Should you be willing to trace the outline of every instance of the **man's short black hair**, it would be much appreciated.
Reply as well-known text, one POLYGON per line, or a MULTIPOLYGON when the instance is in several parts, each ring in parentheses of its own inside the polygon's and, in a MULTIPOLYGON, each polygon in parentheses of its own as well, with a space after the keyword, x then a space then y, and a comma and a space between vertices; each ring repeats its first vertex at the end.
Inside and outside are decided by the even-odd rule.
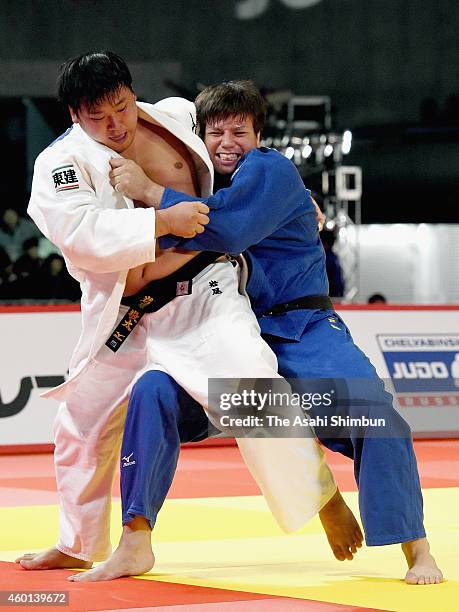
POLYGON ((104 99, 112 100, 123 85, 132 91, 132 78, 129 70, 123 59, 111 51, 96 52, 86 53, 68 60, 62 65, 60 75, 58 79, 58 98, 65 107, 69 107, 77 114, 83 104, 90 108, 104 99))
POLYGON ((195 101, 201 138, 205 135, 206 124, 226 119, 231 116, 236 116, 244 119, 248 117, 252 118, 255 134, 261 134, 265 122, 267 103, 254 83, 249 80, 239 80, 237 81, 229 81, 207 87, 198 95, 195 101))

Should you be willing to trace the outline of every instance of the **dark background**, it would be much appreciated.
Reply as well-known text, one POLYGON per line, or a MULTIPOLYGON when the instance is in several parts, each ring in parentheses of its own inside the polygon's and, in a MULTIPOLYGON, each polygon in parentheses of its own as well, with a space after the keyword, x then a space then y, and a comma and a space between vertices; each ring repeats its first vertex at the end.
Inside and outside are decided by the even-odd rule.
POLYGON ((352 129, 354 136, 353 151, 344 161, 364 167, 363 222, 454 222, 458 221, 459 97, 459 47, 457 42, 459 3, 455 0, 323 0, 308 8, 294 9, 281 0, 260 1, 268 7, 256 18, 241 21, 235 11, 245 3, 234 0, 167 0, 119 2, 115 0, 3 1, 0 16, 0 131, 9 159, 1 168, 0 195, 26 203, 33 157, 67 121, 51 102, 58 66, 67 58, 85 51, 109 48, 123 56, 132 68, 138 95, 150 101, 178 93, 167 81, 181 85, 184 93, 194 91, 196 83, 208 84, 230 78, 252 78, 261 88, 289 90, 298 95, 328 95, 332 98, 335 129, 352 129), (36 108, 49 129, 49 135, 37 127, 36 108), (32 118, 26 102, 30 97, 34 107, 32 118))

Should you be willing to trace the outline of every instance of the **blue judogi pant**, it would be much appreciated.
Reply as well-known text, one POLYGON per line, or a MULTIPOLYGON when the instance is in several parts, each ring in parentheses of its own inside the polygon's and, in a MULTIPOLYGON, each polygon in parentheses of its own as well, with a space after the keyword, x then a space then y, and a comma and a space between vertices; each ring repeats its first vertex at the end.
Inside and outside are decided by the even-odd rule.
POLYGON ((180 449, 180 442, 196 442, 205 438, 217 431, 208 420, 203 408, 181 388, 170 376, 161 371, 148 371, 134 385, 129 402, 122 443, 120 471, 121 478, 122 514, 123 525, 131 521, 134 516, 145 516, 149 521, 152 528, 155 524, 158 512, 162 506, 172 482, 175 472, 180 449))
MULTIPOLYGON (((365 428, 355 425, 343 428, 339 437, 330 437, 329 430, 316 427, 316 434, 325 447, 354 459, 354 472, 359 491, 359 505, 367 545, 393 544, 425 537, 421 489, 409 427, 392 406, 392 398, 385 390, 370 361, 354 343, 348 329, 335 312, 316 311, 312 315, 299 341, 288 341, 273 337, 265 338, 278 357, 280 375, 290 379, 295 391, 301 392, 305 382, 313 380, 316 386, 321 378, 327 389, 333 380, 340 400, 332 410, 334 414, 353 417, 382 417, 386 422, 385 434, 370 435, 365 428)), ((133 388, 126 419, 121 456, 121 484, 124 525, 136 515, 145 516, 153 527, 174 475, 181 441, 198 441, 216 432, 200 406, 165 373, 152 371, 146 373, 133 388), (130 461, 125 460, 132 454, 130 461)), ((320 414, 311 409, 312 417, 320 414)))
MULTIPOLYGON (((355 344, 347 327, 334 311, 315 311, 298 341, 283 341, 277 337, 266 338, 278 359, 279 373, 290 381, 295 391, 300 391, 305 381, 313 381, 316 387, 322 378, 328 390, 330 381, 335 381, 338 400, 336 406, 329 409, 325 413, 352 417, 383 418, 386 424, 383 430, 370 432, 364 427, 353 425, 342 428, 338 437, 330 437, 331 429, 315 427, 316 434, 325 447, 354 459, 354 472, 359 492, 359 507, 367 545, 383 545, 397 543, 425 537, 423 522, 423 502, 410 427, 393 407, 391 395, 385 391, 374 367, 366 356, 355 344), (299 379, 297 387, 293 379, 299 379)), ((311 408, 311 417, 323 415, 325 411, 311 408)))

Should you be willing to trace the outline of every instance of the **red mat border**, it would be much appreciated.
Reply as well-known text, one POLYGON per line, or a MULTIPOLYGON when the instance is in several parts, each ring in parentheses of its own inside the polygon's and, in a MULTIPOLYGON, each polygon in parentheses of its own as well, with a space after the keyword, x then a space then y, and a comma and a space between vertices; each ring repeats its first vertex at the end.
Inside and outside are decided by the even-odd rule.
POLYGON ((282 610, 282 602, 294 602, 300 604, 306 611, 325 610, 332 612, 361 612, 370 611, 375 609, 351 605, 339 604, 316 600, 295 598, 209 587, 191 585, 161 581, 125 578, 110 582, 88 583, 68 582, 66 578, 76 572, 69 570, 35 571, 25 571, 15 563, 0 561, 0 589, 10 591, 49 591, 55 593, 69 591, 70 602, 69 606, 9 606, 2 608, 27 611, 33 609, 51 610, 56 609, 78 612, 87 610, 104 612, 102 611, 133 608, 164 607, 165 612, 170 607, 176 605, 184 605, 257 601, 262 604, 263 600, 279 600, 279 609, 282 610))

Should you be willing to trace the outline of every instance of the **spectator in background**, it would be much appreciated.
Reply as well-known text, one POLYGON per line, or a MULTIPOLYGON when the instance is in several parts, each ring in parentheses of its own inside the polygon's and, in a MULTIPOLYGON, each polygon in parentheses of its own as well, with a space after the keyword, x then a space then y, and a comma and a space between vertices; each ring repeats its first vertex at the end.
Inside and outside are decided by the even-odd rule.
POLYGON ((41 263, 38 250, 39 246, 39 241, 37 237, 31 237, 24 241, 22 247, 22 253, 13 264, 12 269, 13 274, 18 278, 25 278, 38 273, 41 263))
POLYGON ((376 293, 371 295, 368 299, 368 304, 382 304, 387 303, 387 300, 384 295, 383 295, 379 293, 376 293))
POLYGON ((5 299, 4 295, 5 285, 10 274, 12 270, 12 263, 10 258, 6 250, 0 245, 0 299, 5 299))
POLYGON ((23 253, 11 264, 9 274, 5 274, 5 281, 2 293, 2 298, 9 300, 19 300, 25 298, 35 298, 39 288, 39 281, 38 276, 41 264, 41 260, 38 254, 38 238, 32 237, 24 241, 22 247, 23 253))
POLYGON ((44 260, 38 275, 38 291, 36 297, 43 299, 77 301, 81 299, 81 292, 78 283, 71 277, 67 271, 63 257, 57 253, 53 253, 44 260))
POLYGON ((32 237, 39 237, 40 233, 37 227, 29 220, 19 216, 16 210, 12 208, 6 208, 3 212, 0 218, 0 244, 7 252, 10 258, 14 263, 22 253, 22 249, 24 241, 32 237))
POLYGON ((331 230, 323 229, 320 235, 325 252, 326 258, 326 269, 329 285, 329 297, 343 297, 344 293, 344 283, 341 266, 338 256, 333 250, 333 246, 335 242, 336 238, 335 232, 331 230))
POLYGON ((60 254, 52 253, 43 262, 38 255, 39 243, 38 238, 30 238, 24 242, 24 254, 20 256, 16 262, 9 266, 10 273, 6 274, 1 285, 1 299, 6 300, 78 301, 81 296, 78 283, 68 274, 63 258, 60 254))

